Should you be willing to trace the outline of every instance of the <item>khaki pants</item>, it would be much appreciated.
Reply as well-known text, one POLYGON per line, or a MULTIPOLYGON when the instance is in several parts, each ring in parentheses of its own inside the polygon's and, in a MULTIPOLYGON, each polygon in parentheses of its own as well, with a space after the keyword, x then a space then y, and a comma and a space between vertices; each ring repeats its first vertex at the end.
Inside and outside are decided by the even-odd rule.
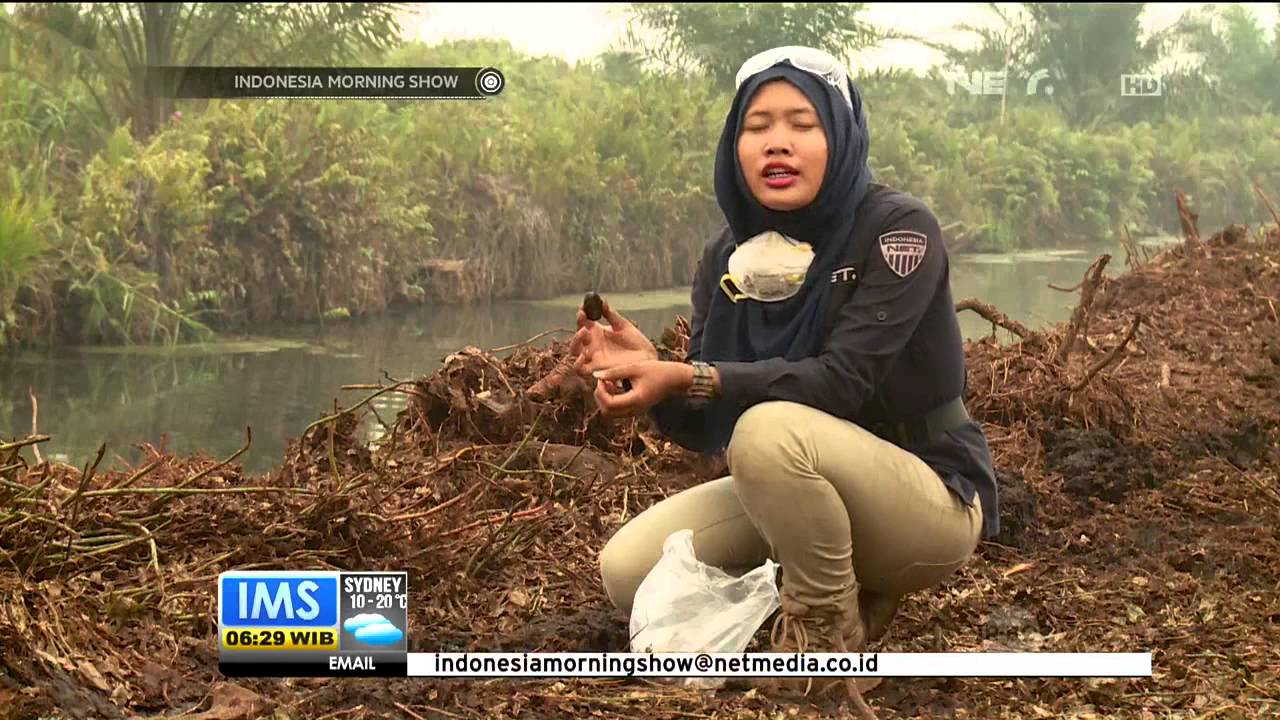
POLYGON ((970 508, 948 490, 936 473, 920 459, 852 423, 804 405, 787 402, 766 402, 749 408, 738 421, 727 454, 730 475, 686 490, 649 508, 618 531, 601 552, 600 561, 604 586, 614 606, 629 612, 638 586, 662 555, 663 540, 677 530, 691 528, 698 560, 731 572, 749 570, 771 557, 783 567, 783 592, 808 605, 824 605, 860 586, 892 597, 934 586, 961 567, 975 551, 983 523, 978 498, 970 508))

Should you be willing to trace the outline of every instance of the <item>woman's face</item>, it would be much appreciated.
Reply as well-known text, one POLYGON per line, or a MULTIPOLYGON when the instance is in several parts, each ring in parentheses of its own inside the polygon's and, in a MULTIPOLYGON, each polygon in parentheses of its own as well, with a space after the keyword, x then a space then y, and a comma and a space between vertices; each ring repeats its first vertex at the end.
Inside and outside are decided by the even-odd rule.
POLYGON ((749 103, 737 145, 738 159, 749 188, 757 200, 767 208, 778 211, 788 211, 803 208, 812 202, 818 194, 824 179, 828 155, 827 139, 818 114, 804 93, 786 80, 774 80, 760 87, 749 103))

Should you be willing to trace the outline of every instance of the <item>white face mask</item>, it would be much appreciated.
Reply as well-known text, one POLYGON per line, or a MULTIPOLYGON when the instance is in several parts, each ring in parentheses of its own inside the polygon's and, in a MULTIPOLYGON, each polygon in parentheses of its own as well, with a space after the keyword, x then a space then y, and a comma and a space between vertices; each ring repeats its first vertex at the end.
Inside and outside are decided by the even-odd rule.
POLYGON ((720 287, 733 302, 749 299, 765 302, 776 302, 788 299, 799 293, 814 257, 812 246, 795 240, 774 231, 767 231, 749 239, 737 247, 729 259, 727 271, 720 280, 720 287))

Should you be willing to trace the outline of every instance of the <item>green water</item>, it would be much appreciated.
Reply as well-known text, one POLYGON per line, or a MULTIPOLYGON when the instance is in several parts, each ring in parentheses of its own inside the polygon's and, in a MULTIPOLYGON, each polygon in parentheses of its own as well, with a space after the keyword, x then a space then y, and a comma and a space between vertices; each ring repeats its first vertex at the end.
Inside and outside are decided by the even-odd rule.
MULTIPOLYGON (((139 458, 138 443, 165 447, 183 453, 202 451, 221 459, 243 446, 246 426, 253 428, 253 447, 239 459, 249 472, 268 472, 280 462, 288 439, 297 436, 307 424, 332 410, 335 402, 350 407, 369 391, 342 391, 342 384, 377 383, 385 374, 400 380, 431 373, 446 355, 469 344, 489 350, 521 341, 549 329, 573 327, 580 294, 546 301, 416 309, 366 320, 265 329, 261 337, 235 337, 216 344, 181 348, 65 348, 0 356, 0 434, 7 438, 26 435, 31 427, 30 387, 39 401, 39 430, 53 439, 41 446, 46 457, 82 466, 104 441, 108 445, 103 467, 139 458)), ((996 305, 1017 320, 1034 327, 1064 320, 1077 296, 1049 289, 1046 285, 1074 286, 1096 254, 1081 251, 990 256, 960 256, 953 259, 952 288, 956 300, 974 296, 996 305)), ((687 287, 610 297, 611 304, 654 338, 680 314, 690 315, 687 287)), ((959 317, 968 338, 990 334, 990 324, 968 311, 959 317)), ((402 405, 402 397, 387 393, 373 403, 381 417, 389 423, 402 405)), ((1108 268, 1117 274, 1125 268, 1122 250, 1108 268)))

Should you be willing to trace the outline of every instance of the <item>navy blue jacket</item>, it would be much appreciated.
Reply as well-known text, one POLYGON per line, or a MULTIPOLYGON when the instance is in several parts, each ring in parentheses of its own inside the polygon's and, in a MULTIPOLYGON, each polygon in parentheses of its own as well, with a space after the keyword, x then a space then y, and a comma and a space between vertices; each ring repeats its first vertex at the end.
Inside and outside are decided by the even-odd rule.
MULTIPOLYGON (((859 209, 857 225, 844 259, 833 275, 823 352, 796 362, 778 358, 754 362, 715 362, 721 381, 722 397, 747 407, 767 400, 785 400, 805 404, 870 429, 883 422, 899 422, 919 416, 963 394, 967 383, 963 342, 949 283, 949 260, 937 219, 921 200, 883 185, 873 184, 859 209), (925 252, 914 269, 890 252, 881 252, 881 238, 905 230, 908 237, 925 237, 925 252)), ((982 499, 985 538, 999 532, 998 494, 990 450, 979 423, 972 421, 922 444, 904 446, 937 472, 947 487, 971 507, 975 493, 982 499)), ((726 226, 708 243, 693 282, 688 361, 699 360, 701 337, 712 293, 722 291, 709 263, 733 240, 726 226)), ((691 450, 704 451, 702 413, 687 406, 683 398, 668 398, 652 410, 660 430, 675 442, 691 450)))

